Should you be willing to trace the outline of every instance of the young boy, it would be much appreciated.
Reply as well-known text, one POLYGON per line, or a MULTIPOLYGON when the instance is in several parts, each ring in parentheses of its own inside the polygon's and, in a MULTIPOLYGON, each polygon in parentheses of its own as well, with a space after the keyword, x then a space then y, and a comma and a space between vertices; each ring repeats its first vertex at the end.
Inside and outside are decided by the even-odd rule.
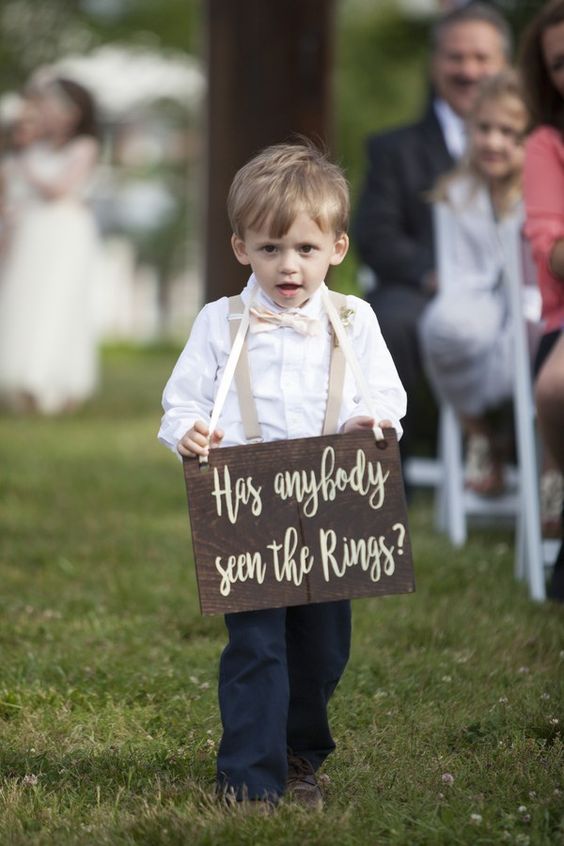
MULTIPOLYGON (((253 297, 247 347, 253 398, 263 441, 321 435, 327 402, 332 338, 320 291, 329 266, 341 264, 348 250, 347 228, 349 209, 348 185, 341 171, 311 145, 276 145, 261 152, 236 174, 229 193, 228 210, 233 231, 232 246, 237 260, 254 271, 240 297, 244 304, 253 297)), ((276 803, 284 793, 313 808, 321 808, 323 798, 314 774, 335 746, 328 724, 327 704, 343 672, 349 656, 351 625, 350 601, 339 601, 286 608, 227 614, 225 620, 230 639, 220 661, 219 698, 223 729, 217 764, 217 788, 232 799, 276 803)), ((247 443, 236 387, 232 383, 224 406, 220 429, 216 429, 209 444, 209 422, 217 389, 231 348, 228 297, 204 306, 163 393, 164 411, 159 440, 182 456, 206 456, 209 447, 247 443)), ((363 405, 348 367, 343 384, 337 432, 393 425, 401 435, 400 418, 405 414, 406 396, 370 306, 354 296, 347 297, 347 331, 367 381, 378 422, 363 405)))

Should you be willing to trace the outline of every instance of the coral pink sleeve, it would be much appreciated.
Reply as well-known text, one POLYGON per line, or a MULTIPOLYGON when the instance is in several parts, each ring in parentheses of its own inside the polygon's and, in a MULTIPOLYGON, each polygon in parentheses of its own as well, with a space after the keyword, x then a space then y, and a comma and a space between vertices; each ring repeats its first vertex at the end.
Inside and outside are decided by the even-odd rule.
POLYGON ((556 241, 564 238, 564 143, 559 133, 550 127, 541 127, 531 135, 526 145, 523 184, 527 218, 525 233, 530 240, 535 258, 539 264, 548 267, 549 257, 556 241))

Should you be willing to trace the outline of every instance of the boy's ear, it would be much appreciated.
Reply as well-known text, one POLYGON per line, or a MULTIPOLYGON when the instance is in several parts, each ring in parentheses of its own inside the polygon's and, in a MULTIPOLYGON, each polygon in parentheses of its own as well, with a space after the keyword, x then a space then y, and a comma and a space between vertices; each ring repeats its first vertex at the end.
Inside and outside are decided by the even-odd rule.
POLYGON ((349 239, 347 233, 342 233, 335 241, 333 250, 333 254, 330 261, 330 265, 338 265, 344 260, 349 248, 349 239))
POLYGON ((231 244, 235 255, 237 259, 241 264, 246 265, 250 265, 250 260, 247 254, 246 246, 245 241, 238 236, 233 234, 231 238, 231 244))

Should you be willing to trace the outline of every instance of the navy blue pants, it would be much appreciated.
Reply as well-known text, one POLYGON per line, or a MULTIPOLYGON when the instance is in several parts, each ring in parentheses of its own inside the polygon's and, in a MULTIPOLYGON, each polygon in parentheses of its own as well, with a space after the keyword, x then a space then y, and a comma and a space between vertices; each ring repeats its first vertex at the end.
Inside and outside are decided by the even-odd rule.
POLYGON ((328 724, 327 704, 340 679, 349 657, 351 633, 351 609, 349 600, 286 608, 227 614, 225 619, 230 639, 221 657, 219 680, 219 696, 223 733, 218 755, 217 774, 218 788, 231 790, 238 798, 275 799, 283 794, 286 785, 288 749, 306 758, 316 770, 335 746, 328 724))

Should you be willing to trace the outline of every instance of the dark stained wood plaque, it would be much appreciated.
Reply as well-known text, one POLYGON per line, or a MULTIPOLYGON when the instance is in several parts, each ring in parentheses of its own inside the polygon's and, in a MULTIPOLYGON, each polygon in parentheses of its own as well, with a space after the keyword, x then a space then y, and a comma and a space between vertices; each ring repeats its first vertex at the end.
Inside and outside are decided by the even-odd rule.
POLYGON ((196 458, 183 460, 201 609, 204 615, 279 607, 365 596, 405 593, 414 591, 412 560, 397 438, 394 429, 385 429, 385 439, 377 443, 371 431, 291 440, 210 450, 209 464, 202 466, 196 458))

